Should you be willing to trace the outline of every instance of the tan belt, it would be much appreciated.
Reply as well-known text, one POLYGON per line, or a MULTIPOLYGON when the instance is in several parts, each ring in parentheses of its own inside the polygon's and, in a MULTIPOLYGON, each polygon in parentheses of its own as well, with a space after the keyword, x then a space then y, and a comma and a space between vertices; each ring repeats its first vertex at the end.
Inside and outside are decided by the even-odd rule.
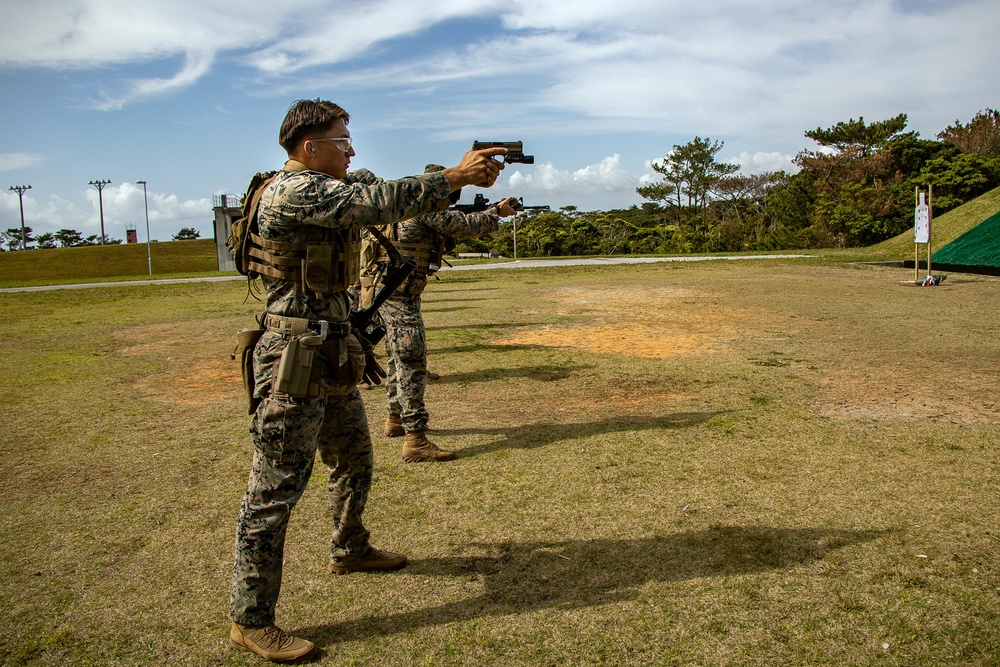
POLYGON ((325 339, 346 337, 350 332, 350 322, 340 322, 280 316, 268 313, 264 319, 264 325, 267 330, 287 338, 299 336, 310 332, 323 335, 325 339))

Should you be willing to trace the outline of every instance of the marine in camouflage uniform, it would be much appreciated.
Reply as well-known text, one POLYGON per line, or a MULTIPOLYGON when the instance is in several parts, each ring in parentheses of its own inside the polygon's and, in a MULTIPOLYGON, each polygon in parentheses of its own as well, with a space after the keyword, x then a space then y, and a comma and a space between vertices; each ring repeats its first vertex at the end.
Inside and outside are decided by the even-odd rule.
MULTIPOLYGON (((401 254, 415 260, 417 268, 400 288, 381 305, 379 313, 387 331, 385 338, 388 412, 384 434, 389 437, 405 436, 402 455, 406 462, 446 461, 455 459, 455 453, 441 448, 426 438, 429 415, 424 399, 427 381, 427 351, 425 327, 421 312, 421 294, 430 275, 440 268, 445 240, 477 237, 497 231, 501 217, 514 214, 513 198, 508 198, 476 214, 451 210, 424 215, 395 223, 386 233, 401 254)), ((444 168, 438 165, 428 165, 424 173, 433 173, 444 168)), ((384 263, 389 259, 383 250, 378 257, 384 263)), ((385 273, 376 271, 380 278, 385 273)))
MULTIPOLYGON (((256 397, 261 399, 249 427, 254 450, 249 480, 238 517, 230 608, 230 643, 280 662, 305 656, 313 649, 312 643, 293 637, 274 625, 275 609, 281 584, 284 540, 290 514, 307 485, 317 450, 329 470, 328 491, 333 519, 329 571, 341 574, 359 570, 387 570, 404 566, 406 557, 373 549, 362 518, 372 479, 373 455, 365 408, 356 387, 339 384, 331 364, 323 362, 317 395, 295 397, 273 391, 277 365, 293 334, 272 322, 327 322, 335 331, 349 320, 350 302, 344 289, 354 276, 341 271, 341 283, 323 295, 305 287, 302 282, 263 277, 266 330, 254 349, 253 370, 256 397)), ((484 152, 470 158, 471 152, 448 174, 436 173, 386 182, 365 171, 347 172, 353 150, 347 130, 348 114, 334 104, 318 100, 293 103, 282 126, 281 141, 291 159, 261 194, 258 216, 261 239, 316 245, 341 240, 344 258, 358 257, 361 226, 379 225, 448 207, 451 191, 474 181, 491 185, 501 167, 484 152)))

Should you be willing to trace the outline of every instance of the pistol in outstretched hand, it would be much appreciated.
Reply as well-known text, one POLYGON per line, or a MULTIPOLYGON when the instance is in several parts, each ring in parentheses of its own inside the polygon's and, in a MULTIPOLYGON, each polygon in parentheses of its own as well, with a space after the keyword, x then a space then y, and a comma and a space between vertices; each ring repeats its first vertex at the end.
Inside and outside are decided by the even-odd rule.
POLYGON ((472 150, 482 150, 487 148, 500 147, 507 149, 507 153, 504 157, 503 161, 508 164, 514 163, 527 164, 534 164, 534 155, 524 155, 522 141, 511 141, 507 142, 499 141, 477 141, 473 142, 472 150))

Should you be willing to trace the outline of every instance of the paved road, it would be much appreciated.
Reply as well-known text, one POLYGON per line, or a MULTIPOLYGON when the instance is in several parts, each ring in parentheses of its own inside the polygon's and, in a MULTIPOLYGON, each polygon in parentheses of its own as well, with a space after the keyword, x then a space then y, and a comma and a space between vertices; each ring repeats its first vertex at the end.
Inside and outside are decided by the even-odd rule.
POLYGON ((600 266, 614 264, 639 264, 663 262, 687 262, 721 260, 750 260, 804 258, 815 257, 815 255, 787 254, 785 255, 708 256, 648 257, 580 258, 562 259, 533 259, 484 264, 473 264, 450 267, 443 267, 443 270, 477 270, 507 268, 511 269, 524 268, 534 268, 556 266, 600 266))
MULTIPOLYGON (((451 267, 442 267, 442 271, 507 269, 533 268, 559 266, 599 266, 619 264, 641 264, 663 262, 686 262, 724 260, 734 261, 741 260, 787 259, 815 257, 815 255, 793 254, 775 255, 709 256, 651 257, 580 258, 564 259, 533 259, 491 263, 462 265, 451 267)), ((0 289, 0 293, 11 293, 144 285, 176 284, 202 282, 215 282, 245 280, 245 276, 235 275, 189 278, 137 280, 132 281, 70 284, 5 288, 0 289)))

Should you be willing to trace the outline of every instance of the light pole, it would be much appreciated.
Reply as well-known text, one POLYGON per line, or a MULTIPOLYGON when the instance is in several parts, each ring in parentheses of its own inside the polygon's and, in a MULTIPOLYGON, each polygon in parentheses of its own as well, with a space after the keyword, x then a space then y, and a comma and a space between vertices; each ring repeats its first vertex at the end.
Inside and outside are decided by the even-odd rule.
POLYGON ((100 216, 101 226, 101 245, 105 244, 104 218, 103 211, 103 203, 102 192, 104 187, 112 182, 109 180, 98 180, 96 181, 89 181, 88 184, 93 185, 98 189, 99 195, 100 216))
POLYGON ((147 237, 147 254, 149 270, 149 275, 152 276, 151 252, 149 224, 148 207, 148 201, 146 187, 146 180, 140 180, 135 183, 143 185, 144 195, 145 214, 147 237))
POLYGON ((10 186, 9 190, 17 192, 19 196, 21 223, 21 229, 22 251, 26 249, 23 203, 23 195, 24 191, 31 189, 32 185, 22 185, 20 186, 10 186))
POLYGON ((512 219, 513 227, 513 237, 514 247, 513 258, 516 262, 517 258, 517 241, 516 234, 517 230, 516 223, 518 217, 516 212, 512 219))

